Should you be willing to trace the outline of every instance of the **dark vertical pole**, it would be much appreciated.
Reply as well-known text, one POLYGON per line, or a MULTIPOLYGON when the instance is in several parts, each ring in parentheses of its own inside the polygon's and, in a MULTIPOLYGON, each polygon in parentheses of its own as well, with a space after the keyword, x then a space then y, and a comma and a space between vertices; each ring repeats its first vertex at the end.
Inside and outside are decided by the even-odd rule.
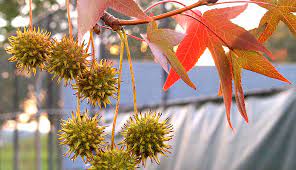
POLYGON ((35 162, 36 170, 41 170, 41 146, 40 139, 39 124, 40 112, 37 112, 36 114, 37 128, 35 132, 35 162))
MULTIPOLYGON (((14 82, 14 87, 15 91, 14 96, 14 100, 15 120, 15 127, 13 135, 13 145, 14 153, 13 166, 14 170, 18 170, 19 168, 19 136, 17 126, 17 114, 19 110, 19 96, 18 81, 18 77, 16 73, 16 69, 14 69, 14 73, 15 77, 14 82)), ((14 64, 14 68, 16 68, 15 66, 14 64)))
MULTIPOLYGON (((36 128, 35 135, 35 162, 36 170, 41 170, 41 144, 40 137, 39 126, 40 112, 38 111, 36 114, 37 130, 36 128)), ((40 72, 37 72, 35 82, 35 95, 37 99, 37 108, 39 109, 39 101, 38 96, 40 89, 40 84, 38 84, 42 81, 38 80, 42 77, 41 76, 40 72)))
MULTIPOLYGON (((63 159, 62 150, 62 146, 58 143, 58 139, 57 141, 57 146, 56 144, 57 150, 57 170, 62 170, 63 168, 63 159)), ((55 127, 56 127, 55 130, 56 130, 55 133, 57 134, 59 129, 61 129, 60 120, 62 117, 62 115, 63 113, 59 114, 56 114, 55 127)))
POLYGON ((53 114, 51 110, 53 109, 53 83, 51 79, 51 75, 48 74, 47 77, 47 108, 48 118, 50 122, 50 130, 48 134, 47 147, 47 158, 48 170, 53 170, 53 147, 54 143, 53 142, 54 134, 53 130, 54 130, 53 114))
MULTIPOLYGON (((50 122, 50 130, 48 134, 47 143, 47 162, 48 170, 53 170, 53 147, 54 143, 53 140, 54 136, 53 127, 54 126, 52 108, 53 110, 54 104, 53 105, 54 97, 54 93, 53 89, 54 85, 53 86, 52 76, 49 74, 47 74, 47 98, 46 102, 47 108, 48 118, 50 122)), ((50 32, 51 32, 50 24, 52 21, 52 16, 51 14, 48 18, 46 25, 46 29, 50 32)))

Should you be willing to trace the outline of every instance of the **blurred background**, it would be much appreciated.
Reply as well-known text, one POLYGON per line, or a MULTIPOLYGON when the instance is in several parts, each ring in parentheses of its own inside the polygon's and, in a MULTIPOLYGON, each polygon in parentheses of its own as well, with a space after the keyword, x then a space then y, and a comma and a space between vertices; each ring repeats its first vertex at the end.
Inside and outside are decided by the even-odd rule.
MULTIPOLYGON (((172 152, 168 158, 161 156, 161 165, 149 164, 145 169, 173 169, 177 170, 188 169, 217 170, 226 169, 291 170, 296 169, 296 126, 294 122, 296 118, 296 91, 293 86, 247 71, 243 71, 243 83, 246 93, 246 103, 251 122, 247 125, 241 118, 234 103, 232 110, 232 121, 234 122, 235 132, 231 131, 227 124, 223 102, 217 95, 219 79, 209 52, 205 52, 198 64, 189 74, 193 82, 198 86, 198 91, 194 91, 179 80, 169 91, 163 92, 162 87, 167 75, 154 60, 147 44, 130 38, 130 46, 134 63, 138 98, 138 103, 141 111, 152 109, 165 113, 165 117, 169 116, 174 124, 175 136, 171 143, 173 147, 172 152)), ((51 80, 51 76, 45 72, 38 72, 35 77, 15 69, 15 64, 7 61, 10 56, 4 51, 8 44, 7 38, 15 33, 18 28, 28 26, 29 20, 29 8, 27 0, 0 0, 0 170, 83 169, 88 167, 80 160, 73 162, 62 156, 66 149, 58 145, 57 134, 60 127, 60 119, 66 119, 76 105, 74 91, 70 88, 51 80)), ((276 57, 274 64, 281 73, 294 84, 296 80, 296 39, 282 22, 276 32, 266 44, 276 57)), ((47 30, 57 39, 61 39, 68 31, 65 4, 65 0, 33 0, 33 15, 34 25, 47 30)), ((117 65, 120 48, 118 36, 109 30, 102 30, 101 35, 95 35, 96 53, 97 59, 104 58, 112 60, 117 65)), ((121 113, 118 121, 117 132, 128 117, 132 104, 132 91, 128 65, 125 61, 123 71, 121 113)), ((244 14, 232 21, 248 29, 255 28, 266 11, 254 5, 250 5, 244 14)), ((99 111, 107 125, 112 121, 113 111, 113 106, 104 110, 93 108, 84 102, 81 108, 91 110, 92 114, 99 111)), ((138 36, 146 30, 145 24, 140 26, 126 27, 128 33, 138 36)), ((160 26, 173 29, 181 30, 171 18, 160 21, 160 26)), ((154 9, 155 15, 179 7, 172 4, 166 4, 154 9)), ((77 32, 77 23, 76 1, 72 0, 71 13, 74 27, 77 32)), ((145 9, 155 1, 149 0, 140 0, 140 5, 145 9)), ((111 13, 120 18, 126 18, 110 9, 111 13)), ((107 133, 111 131, 111 127, 107 126, 107 133)), ((183 1, 189 4, 194 1, 183 1)), ((201 11, 208 9, 202 7, 201 11)), ((86 41, 89 35, 85 35, 86 41)))

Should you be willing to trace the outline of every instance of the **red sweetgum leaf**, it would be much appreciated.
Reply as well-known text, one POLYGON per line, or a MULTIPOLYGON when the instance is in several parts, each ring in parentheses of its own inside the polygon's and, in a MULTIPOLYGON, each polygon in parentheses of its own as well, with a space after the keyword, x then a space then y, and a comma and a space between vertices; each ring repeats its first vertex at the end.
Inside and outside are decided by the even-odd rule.
POLYGON ((208 43, 208 47, 212 55, 214 61, 220 78, 221 84, 222 93, 226 110, 226 114, 229 125, 232 129, 233 129, 233 127, 230 118, 230 112, 232 100, 232 75, 231 64, 228 59, 222 46, 217 42, 214 41, 218 38, 209 36, 213 39, 208 43))
MULTIPOLYGON (((247 5, 238 6, 211 10, 206 12, 203 17, 195 15, 189 12, 188 14, 190 14, 200 20, 199 22, 187 16, 183 16, 179 15, 176 19, 181 26, 186 29, 186 35, 184 39, 180 44, 177 51, 177 56, 183 65, 186 71, 190 71, 194 66, 198 60, 205 50, 208 45, 209 38, 206 33, 207 32, 218 37, 221 44, 231 49, 238 49, 258 51, 265 52, 268 56, 272 57, 271 52, 265 48, 262 44, 260 44, 254 36, 246 30, 232 23, 230 20, 236 17, 246 9, 247 5), (192 48, 188 48, 189 45, 192 48)), ((167 80, 164 86, 164 90, 169 89, 179 78, 176 73, 172 70, 168 76, 167 80)), ((200 14, 199 10, 195 10, 196 13, 200 14)))
MULTIPOLYGON (((204 51, 206 47, 210 50, 220 77, 220 87, 219 94, 222 95, 225 103, 227 119, 230 126, 232 129, 232 125, 230 119, 230 111, 232 100, 232 80, 234 80, 235 90, 235 95, 238 108, 241 114, 248 123, 248 119, 245 107, 243 89, 241 83, 241 69, 243 68, 283 81, 287 82, 289 81, 279 74, 268 60, 259 52, 263 52, 272 57, 272 54, 260 43, 257 40, 250 32, 232 23, 230 20, 237 16, 246 9, 246 5, 234 7, 210 10, 206 12, 202 17, 190 14, 194 17, 182 16, 176 18, 177 22, 181 24, 186 30, 186 35, 183 41, 181 42, 177 51, 177 56, 186 70, 189 71, 196 63, 204 51), (230 49, 231 56, 225 54, 223 47, 224 45, 230 49), (186 51, 186 53, 178 53, 178 51, 186 51), (192 45, 192 47, 187 49, 188 44, 192 45)), ((164 87, 166 90, 180 78, 171 70, 164 87)))
POLYGON ((234 81, 235 91, 235 96, 236 104, 241 115, 245 120, 248 124, 248 116, 246 110, 244 97, 244 93, 242 85, 242 76, 241 78, 242 70, 238 60, 237 59, 234 53, 232 51, 228 53, 229 59, 230 63, 231 61, 232 69, 232 77, 234 81))
MULTIPOLYGON (((184 22, 183 17, 177 17, 177 20, 185 23, 181 25, 186 29, 186 36, 183 40, 178 47, 176 54, 179 60, 187 71, 191 70, 204 52, 207 47, 208 42, 207 32, 203 25, 198 22, 194 20, 190 22, 190 24, 184 22)), ((180 79, 180 78, 176 72, 172 69, 171 69, 167 79, 164 85, 163 89, 166 90, 171 87, 174 83, 180 79)), ((195 11, 198 12, 200 11, 195 11)))
POLYGON ((233 19, 246 9, 247 5, 231 7, 228 8, 216 9, 205 12, 203 16, 206 23, 211 30, 218 36, 223 40, 223 45, 226 46, 231 49, 238 49, 247 50, 258 51, 262 52, 266 54, 271 58, 274 58, 271 52, 259 42, 258 41, 250 32, 241 27, 237 25, 232 23, 229 19, 233 19))
POLYGON ((236 102, 238 106, 239 110, 241 114, 245 119, 248 123, 248 119, 245 107, 244 96, 244 95, 241 83, 241 76, 242 68, 251 71, 264 75, 271 78, 277 79, 284 82, 290 83, 287 79, 283 77, 267 59, 261 54, 257 52, 252 51, 234 50, 234 51, 229 53, 230 60, 232 61, 233 71, 233 76, 235 87, 235 92, 236 102))
MULTIPOLYGON (((264 75, 268 77, 276 79, 290 84, 289 80, 288 80, 278 72, 274 66, 261 54, 257 52, 252 51, 238 50, 236 49, 228 53, 229 61, 231 62, 232 68, 232 73, 233 73, 232 77, 234 81, 235 89, 235 97, 237 105, 238 108, 243 118, 248 122, 248 118, 245 106, 244 98, 244 94, 241 82, 241 77, 242 69, 244 69, 264 75)), ((222 91, 221 84, 220 85, 219 94, 222 95, 222 91)))
POLYGON ((233 60, 234 60, 238 63, 241 68, 264 75, 268 77, 282 81, 290 84, 289 80, 288 80, 278 72, 274 66, 261 54, 257 52, 253 51, 238 50, 236 49, 235 49, 233 54, 232 52, 233 60))

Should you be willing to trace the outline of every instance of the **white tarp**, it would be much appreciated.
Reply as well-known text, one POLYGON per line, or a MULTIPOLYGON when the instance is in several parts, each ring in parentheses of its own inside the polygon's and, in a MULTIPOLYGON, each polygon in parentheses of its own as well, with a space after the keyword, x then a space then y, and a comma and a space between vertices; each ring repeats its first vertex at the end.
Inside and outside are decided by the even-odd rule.
POLYGON ((196 103, 182 106, 170 107, 162 111, 164 113, 170 113, 175 130, 175 135, 171 143, 173 147, 172 152, 168 157, 161 157, 161 165, 149 164, 145 169, 178 170, 296 170, 296 89, 291 89, 272 96, 263 97, 257 96, 247 98, 246 102, 250 123, 246 124, 242 119, 237 109, 233 106, 232 115, 232 121, 235 128, 235 133, 228 126, 225 115, 225 111, 223 103, 214 103, 208 102, 200 106, 196 103))
MULTIPOLYGON (((222 100, 211 100, 200 102, 188 102, 192 104, 173 105, 166 108, 158 108, 158 111, 163 113, 164 118, 171 117, 171 122, 174 126, 174 138, 170 143, 172 146, 171 153, 166 157, 160 157, 161 165, 152 164, 148 160, 146 168, 140 169, 155 170, 296 170, 296 89, 294 88, 279 93, 266 95, 255 95, 246 98, 246 104, 249 117, 249 124, 244 123, 234 103, 231 119, 236 131, 232 131, 229 127, 226 118, 224 105, 222 100)), ((116 129, 116 133, 119 133, 123 125, 129 117, 129 114, 120 114, 118 118, 116 129)), ((111 134, 112 125, 106 127, 106 133, 111 134)), ((122 140, 117 134, 117 141, 122 140)), ((112 116, 106 120, 112 119, 112 116)))

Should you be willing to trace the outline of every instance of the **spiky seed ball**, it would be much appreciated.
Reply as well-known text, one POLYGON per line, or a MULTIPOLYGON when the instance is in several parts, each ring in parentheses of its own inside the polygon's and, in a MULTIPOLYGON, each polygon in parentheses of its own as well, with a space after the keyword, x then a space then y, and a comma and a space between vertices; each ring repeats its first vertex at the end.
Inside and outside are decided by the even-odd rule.
POLYGON ((73 38, 69 38, 65 36, 65 38, 64 36, 60 42, 56 41, 53 47, 53 52, 51 56, 48 61, 47 70, 54 75, 53 78, 58 77, 58 82, 60 82, 63 78, 66 85, 70 82, 69 81, 73 80, 77 78, 77 76, 81 75, 83 71, 87 66, 88 63, 86 59, 89 55, 87 54, 83 48, 83 45, 79 45, 77 41, 76 42, 73 38))
POLYGON ((52 43, 50 39, 50 33, 46 31, 34 28, 33 30, 29 30, 25 27, 23 31, 17 29, 16 36, 13 36, 9 37, 9 44, 11 45, 6 48, 7 53, 13 55, 9 60, 11 62, 16 62, 17 69, 26 70, 29 72, 32 71, 35 75, 36 73, 37 68, 43 69, 44 68, 44 64, 45 62, 51 54, 52 52, 52 43))
POLYGON ((155 160, 159 165, 159 160, 157 156, 159 153, 165 155, 171 147, 171 146, 165 143, 173 138, 171 134, 172 130, 172 125, 168 123, 169 119, 166 119, 163 121, 160 120, 162 113, 150 112, 143 114, 138 114, 133 116, 129 120, 124 126, 122 133, 124 140, 120 143, 123 144, 136 155, 137 155, 142 162, 144 166, 148 157, 152 160, 155 160))
POLYGON ((96 107, 97 105, 101 107, 103 106, 106 107, 106 105, 111 103, 110 98, 111 97, 116 98, 116 96, 118 80, 117 76, 118 72, 116 68, 114 68, 112 62, 107 60, 101 60, 100 63, 95 62, 92 67, 92 68, 87 69, 83 74, 78 77, 76 83, 73 87, 77 90, 83 99, 87 99, 89 103, 96 107))
POLYGON ((104 131, 105 127, 98 124, 100 119, 97 115, 92 118, 88 116, 87 110, 81 117, 79 112, 75 116, 72 111, 72 117, 67 120, 63 120, 61 124, 61 128, 59 136, 60 143, 63 145, 68 145, 69 149, 65 155, 68 155, 73 161, 80 155, 82 159, 86 158, 88 159, 93 156, 93 152, 99 152, 101 148, 104 143, 104 135, 105 137, 104 131), (72 153, 75 154, 71 157, 72 153))
POLYGON ((93 170, 133 170, 137 168, 137 160, 135 156, 134 156, 129 152, 123 149, 109 149, 107 148, 106 150, 93 157, 92 161, 90 162, 92 166, 88 169, 93 170))

